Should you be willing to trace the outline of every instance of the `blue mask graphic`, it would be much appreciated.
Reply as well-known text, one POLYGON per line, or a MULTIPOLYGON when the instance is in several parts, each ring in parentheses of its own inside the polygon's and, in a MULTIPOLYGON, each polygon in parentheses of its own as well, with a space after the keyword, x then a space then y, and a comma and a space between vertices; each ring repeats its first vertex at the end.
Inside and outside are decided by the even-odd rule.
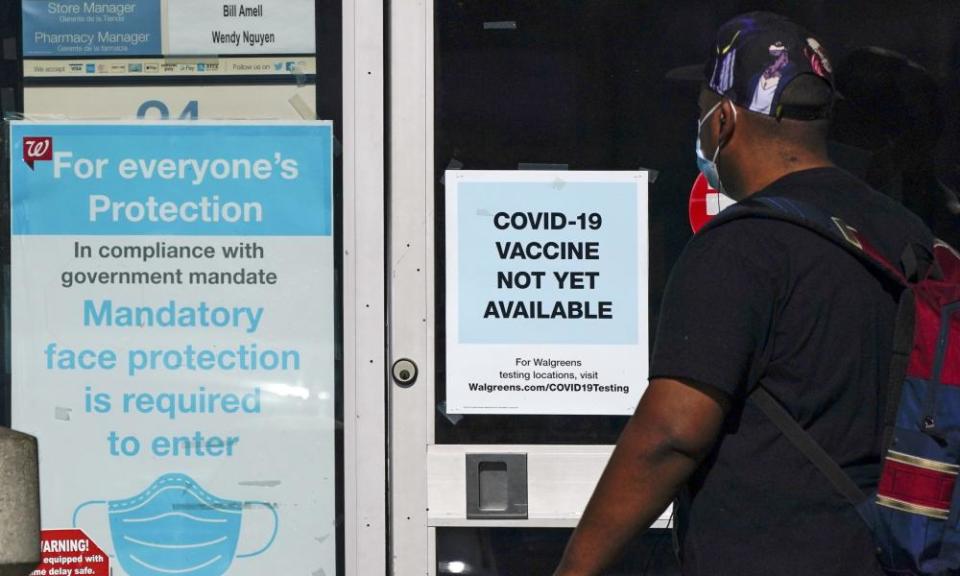
MULTIPOLYGON (((226 572, 235 558, 243 558, 261 554, 271 546, 276 536, 278 525, 278 517, 275 509, 266 503, 249 503, 267 507, 273 512, 275 524, 273 534, 265 546, 250 554, 236 554, 244 506, 243 502, 218 498, 203 490, 188 476, 181 474, 166 474, 158 479, 144 492, 132 498, 108 502, 109 522, 116 556, 125 572, 130 576, 156 576, 164 574, 176 574, 194 576, 220 576, 226 572)), ((74 515, 75 525, 78 512, 85 506, 105 502, 97 501, 80 505, 74 515)))

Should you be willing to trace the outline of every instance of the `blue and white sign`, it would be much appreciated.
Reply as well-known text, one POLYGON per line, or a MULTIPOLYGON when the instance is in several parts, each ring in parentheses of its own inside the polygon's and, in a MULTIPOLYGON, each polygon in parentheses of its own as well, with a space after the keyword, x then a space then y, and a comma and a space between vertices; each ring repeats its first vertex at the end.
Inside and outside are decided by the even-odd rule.
POLYGON ((447 413, 572 414, 631 414, 646 383, 648 345, 647 298, 647 174, 642 172, 502 172, 448 171, 446 178, 446 379, 447 413))
POLYGON ((84 57, 160 55, 162 46, 161 27, 161 0, 22 0, 23 34, 23 57, 84 57))
POLYGON ((13 425, 39 437, 44 529, 80 527, 113 557, 116 575, 190 574, 199 576, 336 573, 334 292, 332 177, 332 126, 325 122, 216 124, 197 122, 63 123, 12 123, 11 128, 11 237, 13 425))

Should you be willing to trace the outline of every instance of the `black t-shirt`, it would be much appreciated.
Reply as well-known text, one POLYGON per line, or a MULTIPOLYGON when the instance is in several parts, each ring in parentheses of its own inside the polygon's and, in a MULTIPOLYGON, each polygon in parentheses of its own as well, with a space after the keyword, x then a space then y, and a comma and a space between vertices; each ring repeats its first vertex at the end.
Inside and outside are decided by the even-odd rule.
MULTIPOLYGON (((744 402, 751 376, 769 390, 840 465, 855 474, 879 463, 880 426, 896 310, 896 288, 883 281, 849 253, 807 229, 787 222, 746 218, 695 235, 674 268, 664 299, 651 366, 651 378, 666 377, 708 385, 731 397, 732 407, 717 447, 688 484, 689 499, 679 507, 684 575, 838 575, 881 574, 868 531, 849 503, 751 402, 744 402)), ((929 246, 932 239, 920 219, 840 169, 822 168, 788 174, 757 194, 803 200, 859 229, 863 237, 896 263, 908 241, 929 246)), ((859 474, 862 488, 874 489, 876 476, 859 474)))

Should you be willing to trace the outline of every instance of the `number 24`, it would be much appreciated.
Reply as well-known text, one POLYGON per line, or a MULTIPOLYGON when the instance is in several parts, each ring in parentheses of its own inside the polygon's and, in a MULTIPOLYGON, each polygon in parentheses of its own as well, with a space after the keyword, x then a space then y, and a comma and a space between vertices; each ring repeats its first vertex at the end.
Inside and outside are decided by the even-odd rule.
MULTIPOLYGON (((163 102, 159 100, 150 100, 141 104, 137 112, 137 119, 147 119, 148 113, 152 110, 158 111, 160 120, 166 120, 170 119, 170 111, 168 106, 163 102)), ((191 100, 185 106, 178 119, 181 120, 197 120, 199 116, 199 104, 197 100, 191 100)))

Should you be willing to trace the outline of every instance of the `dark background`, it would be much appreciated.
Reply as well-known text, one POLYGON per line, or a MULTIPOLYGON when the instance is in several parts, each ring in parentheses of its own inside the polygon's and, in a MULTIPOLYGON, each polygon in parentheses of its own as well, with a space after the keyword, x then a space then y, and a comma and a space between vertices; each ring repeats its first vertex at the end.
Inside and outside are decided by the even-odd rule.
MULTIPOLYGON (((21 65, 18 52, 19 38, 20 7, 19 2, 0 1, 0 120, 8 119, 22 109, 20 97, 22 88, 21 77, 21 65)), ((0 375, 0 426, 10 426, 10 385, 9 308, 9 222, 5 218, 0 224, 0 245, 3 276, 2 281, 2 311, 3 333, 0 339, 3 343, 2 358, 3 371, 0 375)), ((8 215, 7 175, 9 171, 5 129, 0 129, 0 191, 0 214, 8 215)))
MULTIPOLYGON (((689 192, 697 173, 694 151, 698 86, 665 79, 674 67, 703 63, 712 48, 715 28, 735 14, 760 9, 786 14, 818 36, 828 49, 839 86, 850 96, 837 105, 833 134, 835 160, 919 213, 939 235, 960 246, 960 218, 945 210, 938 184, 959 186, 958 146, 960 71, 960 3, 936 1, 640 1, 437 0, 435 6, 435 143, 438 279, 443 277, 443 171, 447 168, 512 170, 524 163, 563 165, 572 170, 656 170, 649 189, 650 231, 650 309, 652 342, 661 295, 672 265, 691 235, 687 212, 689 192), (863 56, 861 49, 870 45, 896 51, 920 66, 863 56)), ((445 415, 444 409, 444 283, 437 282, 437 399, 436 438, 438 443, 515 443, 586 444, 615 442, 626 417, 445 415)), ((483 576, 551 574, 571 531, 563 529, 504 529, 442 528, 437 530, 438 574, 451 574, 449 562, 462 562, 483 576)), ((618 575, 679 575, 668 531, 649 531, 630 545, 622 561, 607 573, 618 575)))
MULTIPOLYGON (((661 295, 671 267, 691 234, 687 213, 688 193, 697 174, 694 152, 698 85, 665 79, 671 69, 706 62, 718 25, 738 13, 761 9, 784 13, 814 33, 828 49, 838 85, 852 96, 837 105, 833 139, 837 162, 866 178, 922 215, 940 236, 960 245, 960 218, 944 210, 938 180, 948 186, 960 185, 958 159, 958 92, 960 81, 960 3, 936 1, 665 1, 609 0, 543 2, 534 0, 444 0, 435 2, 435 66, 438 275, 443 272, 443 170, 450 166, 468 169, 517 169, 521 163, 560 164, 572 170, 656 170, 649 192, 650 228, 650 309, 652 342, 661 295), (856 57, 855 50, 872 45, 900 53, 928 71, 903 63, 898 67, 856 57)), ((520 416, 450 416, 444 414, 444 295, 437 284, 438 443, 614 443, 626 419, 620 417, 520 416)))

